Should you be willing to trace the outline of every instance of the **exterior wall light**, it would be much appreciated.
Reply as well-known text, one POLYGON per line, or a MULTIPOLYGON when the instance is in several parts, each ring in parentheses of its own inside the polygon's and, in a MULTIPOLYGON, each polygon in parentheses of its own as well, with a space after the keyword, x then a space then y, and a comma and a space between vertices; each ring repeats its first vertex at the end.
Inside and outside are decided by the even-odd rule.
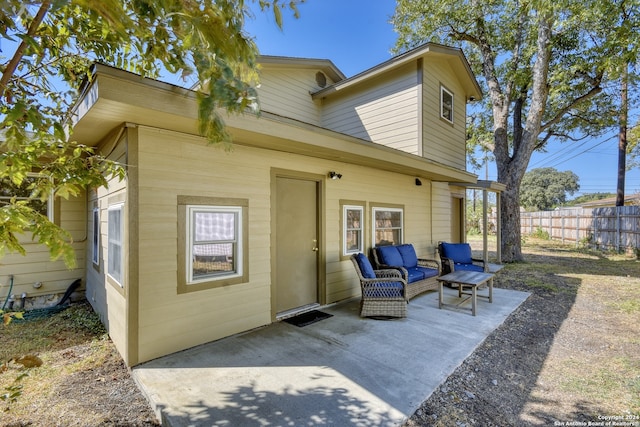
POLYGON ((342 174, 338 173, 334 171, 330 171, 328 177, 333 180, 340 179, 342 178, 342 174))

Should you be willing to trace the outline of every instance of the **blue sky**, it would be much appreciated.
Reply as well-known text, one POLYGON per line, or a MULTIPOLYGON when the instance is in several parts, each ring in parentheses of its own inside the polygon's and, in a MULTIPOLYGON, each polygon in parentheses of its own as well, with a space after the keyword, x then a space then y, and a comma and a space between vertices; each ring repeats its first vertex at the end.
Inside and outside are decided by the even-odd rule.
MULTIPOLYGON (((262 55, 270 55, 330 59, 346 76, 352 76, 392 57, 391 51, 397 37, 389 20, 394 11, 395 0, 308 0, 299 6, 300 18, 296 20, 288 11, 284 15, 283 31, 278 29, 271 12, 264 13, 256 12, 255 19, 247 21, 246 32, 254 37, 262 55)), ((553 167, 560 171, 570 170, 579 175, 580 193, 605 192, 615 192, 617 181, 617 130, 602 138, 576 144, 572 147, 568 144, 551 144, 546 153, 534 154, 528 168, 553 167)), ((640 168, 626 174, 626 194, 640 193, 640 168)), ((488 167, 488 178, 496 180, 497 176, 495 165, 488 167)), ((485 179, 485 170, 476 172, 481 179, 485 179)))

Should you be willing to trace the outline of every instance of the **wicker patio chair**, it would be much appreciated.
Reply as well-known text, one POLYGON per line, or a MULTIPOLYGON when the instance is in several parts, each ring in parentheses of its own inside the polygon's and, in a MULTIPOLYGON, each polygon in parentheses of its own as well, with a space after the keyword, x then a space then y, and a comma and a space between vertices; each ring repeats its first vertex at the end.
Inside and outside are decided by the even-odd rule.
POLYGON ((460 270, 484 272, 485 268, 484 262, 482 259, 472 258, 472 251, 470 245, 467 243, 456 243, 438 242, 438 252, 441 259, 442 271, 442 275, 460 270))
POLYGON ((360 281, 362 294, 360 308, 360 317, 396 317, 401 318, 406 317, 407 309, 407 285, 400 272, 394 269, 374 270, 368 258, 362 253, 351 255, 351 259, 355 267, 358 277, 360 281))

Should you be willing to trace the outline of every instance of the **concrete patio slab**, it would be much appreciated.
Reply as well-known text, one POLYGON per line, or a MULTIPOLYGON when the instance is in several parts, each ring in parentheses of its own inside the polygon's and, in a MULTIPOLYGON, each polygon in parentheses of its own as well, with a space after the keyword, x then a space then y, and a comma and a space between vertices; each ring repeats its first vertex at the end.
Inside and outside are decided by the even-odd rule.
MULTIPOLYGON (((528 293, 494 288, 494 303, 479 299, 477 316, 472 316, 468 310, 438 309, 437 291, 410 300, 407 318, 391 320, 361 319, 358 314, 359 301, 324 308, 332 317, 304 327, 297 327, 283 322, 193 348, 142 364, 133 369, 133 376, 166 426, 299 426, 308 425, 371 426, 395 426, 407 419, 419 406, 474 350, 494 330, 528 297, 528 293)), ((457 297, 457 290, 446 289, 446 298, 451 304, 457 297)))

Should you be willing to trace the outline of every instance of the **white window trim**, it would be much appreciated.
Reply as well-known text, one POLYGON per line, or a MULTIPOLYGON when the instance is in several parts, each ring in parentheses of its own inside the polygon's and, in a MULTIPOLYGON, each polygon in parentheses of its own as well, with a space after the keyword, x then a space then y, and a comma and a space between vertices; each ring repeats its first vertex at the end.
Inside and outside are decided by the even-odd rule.
POLYGON ((450 123, 453 123, 454 115, 454 94, 443 86, 441 86, 440 97, 440 117, 450 123), (444 113, 444 93, 448 94, 451 98, 451 118, 446 117, 444 113))
POLYGON ((94 207, 92 211, 93 230, 92 239, 92 261, 94 265, 99 265, 100 242, 101 238, 100 221, 100 211, 99 207, 94 207))
MULTIPOLYGON (((124 281, 124 203, 118 203, 108 207, 108 213, 115 210, 119 210, 121 215, 120 222, 120 232, 121 240, 119 243, 121 249, 120 252, 120 258, 119 262, 120 268, 120 274, 121 278, 119 280, 112 275, 109 270, 111 264, 109 258, 109 245, 114 241, 109 234, 110 227, 108 223, 107 232, 107 267, 106 265, 107 274, 111 279, 121 287, 124 287, 123 283, 124 281)), ((109 214, 107 214, 107 223, 109 220, 109 214)))
POLYGON ((376 212, 380 211, 384 211, 399 212, 401 216, 400 221, 401 225, 399 229, 400 229, 400 241, 398 244, 404 243, 404 208, 384 207, 372 207, 371 228, 371 236, 372 240, 371 241, 373 246, 377 246, 376 239, 376 212))
MULTIPOLYGON (((47 217, 52 223, 54 220, 54 193, 52 189, 47 200, 47 217)), ((36 178, 46 177, 48 176, 43 174, 37 173, 33 173, 29 172, 31 173, 27 173, 27 177, 36 178)), ((26 198, 20 197, 16 197, 17 200, 27 200, 26 198)), ((50 180, 52 179, 49 175, 48 179, 50 180)))
POLYGON ((342 250, 343 256, 348 256, 355 253, 363 252, 364 248, 364 207, 357 205, 343 205, 343 231, 342 229, 343 237, 343 246, 342 250), (360 229, 350 229, 347 227, 348 221, 347 212, 350 210, 356 210, 360 211, 360 229), (347 232, 351 230, 360 230, 360 236, 358 244, 358 249, 354 250, 349 250, 347 247, 347 232))
POLYGON ((186 269, 186 284, 189 285, 244 276, 243 275, 243 253, 244 249, 243 244, 243 226, 242 222, 243 214, 243 208, 240 206, 220 206, 198 205, 186 205, 186 212, 187 233, 186 240, 186 260, 187 264, 186 269), (193 249, 194 225, 193 216, 194 212, 222 212, 235 214, 235 228, 236 235, 234 240, 235 244, 234 259, 236 264, 236 268, 234 272, 226 273, 220 273, 204 276, 200 278, 194 279, 193 274, 193 262, 194 258, 193 249))

